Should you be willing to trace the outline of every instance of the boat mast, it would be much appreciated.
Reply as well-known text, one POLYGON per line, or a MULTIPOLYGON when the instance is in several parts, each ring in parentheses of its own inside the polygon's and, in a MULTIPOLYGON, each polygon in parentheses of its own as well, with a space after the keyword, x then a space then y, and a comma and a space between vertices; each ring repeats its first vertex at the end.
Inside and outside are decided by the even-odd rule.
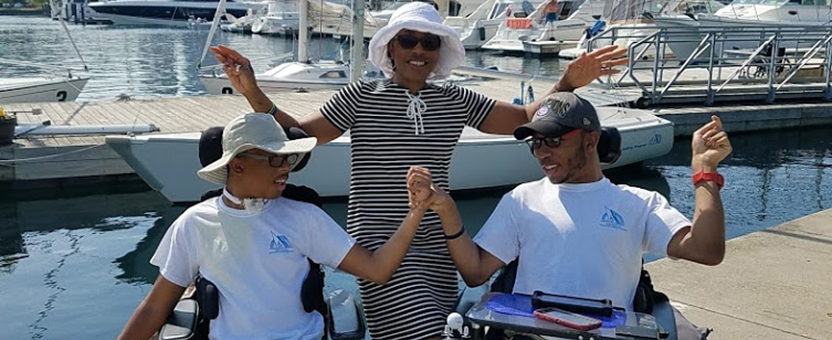
POLYGON ((298 47, 298 61, 304 63, 308 62, 308 44, 309 40, 308 19, 308 8, 309 6, 308 1, 312 0, 299 0, 299 23, 298 27, 299 31, 298 40, 299 40, 298 47))
POLYGON ((226 0, 220 0, 217 6, 209 33, 205 43, 201 57, 197 66, 198 71, 200 69, 209 49, 210 45, 220 21, 220 17, 225 14, 225 8, 226 0))
POLYGON ((351 62, 351 68, 350 81, 353 82, 361 79, 364 69, 364 57, 363 53, 364 47, 364 30, 365 8, 365 0, 354 0, 353 7, 354 16, 352 41, 351 62))
MULTIPOLYGON (((88 70, 87 65, 82 56, 63 18, 63 7, 57 7, 61 9, 57 13, 58 20, 67 35, 76 54, 81 61, 84 68, 84 70, 88 70)), ((50 2, 50 6, 56 6, 58 1, 53 0, 50 2)), ((71 78, 71 73, 69 77, 71 78)))

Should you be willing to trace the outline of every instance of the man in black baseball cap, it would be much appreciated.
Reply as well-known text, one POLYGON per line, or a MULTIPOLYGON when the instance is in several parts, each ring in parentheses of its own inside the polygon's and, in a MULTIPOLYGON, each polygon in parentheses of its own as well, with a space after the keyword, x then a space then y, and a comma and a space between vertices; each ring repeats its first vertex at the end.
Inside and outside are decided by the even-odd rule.
POLYGON ((515 129, 514 136, 519 140, 525 139, 536 132, 546 137, 554 138, 562 136, 577 129, 589 131, 600 131, 601 127, 595 108, 589 102, 575 94, 570 92, 561 92, 550 95, 544 99, 531 121, 515 129))
POLYGON ((551 94, 544 99, 531 121, 515 129, 514 134, 515 138, 521 140, 525 139, 532 153, 539 161, 543 170, 550 182, 557 184, 567 182, 583 183, 596 181, 603 177, 600 166, 600 161, 597 149, 601 128, 597 113, 591 103, 573 93, 567 92, 551 94))
MULTIPOLYGON (((544 179, 521 184, 504 196, 474 239, 467 236, 453 198, 433 184, 429 169, 414 167, 408 175, 408 187, 417 199, 415 204, 430 204, 440 217, 444 234, 451 235, 446 241, 451 256, 465 282, 471 287, 483 284, 500 268, 517 260, 514 284, 504 292, 531 295, 536 291, 594 299, 610 299, 614 305, 632 311, 641 272, 643 254, 649 253, 711 265, 719 264, 725 256, 725 218, 719 190, 724 184, 722 177, 716 172, 718 164, 733 150, 719 118, 715 117, 692 135, 692 166, 696 213, 692 221, 674 208, 657 192, 613 183, 602 174, 597 146, 602 132, 596 111, 587 101, 572 93, 556 93, 545 98, 531 121, 515 129, 514 137, 526 140, 546 175, 544 179)), ((665 329, 672 329, 674 325, 664 324, 665 329)))

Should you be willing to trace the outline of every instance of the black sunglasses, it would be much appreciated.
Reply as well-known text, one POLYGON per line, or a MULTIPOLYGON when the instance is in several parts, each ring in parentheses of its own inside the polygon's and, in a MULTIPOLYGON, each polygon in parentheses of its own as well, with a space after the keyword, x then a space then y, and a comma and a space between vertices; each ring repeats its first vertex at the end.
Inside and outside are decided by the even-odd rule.
POLYGON ((270 156, 261 155, 246 153, 241 153, 237 156, 243 156, 261 160, 268 160, 269 165, 274 168, 278 168, 282 166, 287 161, 290 167, 294 165, 298 160, 300 156, 299 154, 274 155, 270 156))
POLYGON ((421 44, 422 48, 427 51, 434 51, 438 50, 441 46, 441 37, 431 34, 426 34, 420 39, 414 36, 405 34, 394 37, 401 47, 405 49, 413 49, 417 44, 421 44))
POLYGON ((540 148, 542 144, 544 144, 549 147, 552 148, 558 147, 567 137, 570 137, 580 133, 581 129, 577 129, 558 137, 534 138, 530 138, 524 141, 529 147, 531 151, 533 151, 540 148))

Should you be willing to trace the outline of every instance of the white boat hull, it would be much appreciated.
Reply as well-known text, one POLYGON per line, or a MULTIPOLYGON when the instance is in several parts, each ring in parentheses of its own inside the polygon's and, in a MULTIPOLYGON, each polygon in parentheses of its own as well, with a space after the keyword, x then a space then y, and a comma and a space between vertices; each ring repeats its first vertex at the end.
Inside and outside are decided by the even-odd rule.
POLYGON ((186 20, 175 20, 151 18, 135 16, 121 15, 104 13, 96 14, 96 17, 113 22, 113 25, 136 26, 164 26, 186 28, 193 26, 194 23, 186 20))
MULTIPOLYGON (((266 93, 271 93, 289 91, 295 91, 301 89, 309 90, 330 89, 343 87, 349 83, 349 69, 347 65, 330 62, 310 63, 286 62, 264 73, 255 75, 259 87, 266 93)), ((210 94, 237 94, 227 77, 223 75, 213 75, 211 76, 199 76, 202 82, 210 94)))
MULTIPOLYGON (((258 77, 257 81, 260 89, 267 93, 272 93, 289 91, 308 90, 334 89, 342 87, 348 84, 348 81, 340 82, 310 82, 272 79, 266 78, 262 79, 258 77)), ((220 95, 218 94, 235 95, 239 94, 234 89, 227 77, 221 76, 199 76, 202 82, 209 94, 220 95)))
POLYGON ((50 102, 73 101, 76 99, 85 86, 89 78, 76 78, 72 79, 58 78, 30 78, 10 79, 0 79, 0 104, 9 103, 33 103, 50 102))
MULTIPOLYGON (((814 28, 822 28, 826 30, 831 22, 809 21, 787 21, 757 20, 738 18, 730 18, 713 15, 700 15, 697 21, 683 15, 655 17, 655 21, 658 27, 685 31, 685 34, 674 34, 673 40, 666 42, 678 60, 685 60, 691 56, 698 47, 700 43, 708 34, 702 30, 714 31, 721 28, 725 31, 720 34, 724 41, 715 43, 714 55, 719 58, 726 50, 753 50, 760 46, 776 30, 782 30, 780 43, 777 47, 790 49, 809 48, 815 43, 809 39, 800 40, 796 37, 806 37, 804 30, 810 31, 814 28), (755 40, 753 36, 762 36, 759 32, 771 29, 771 33, 763 34, 767 37, 755 40), (796 44, 799 40, 801 45, 796 44), (789 33, 791 28, 793 33, 789 33)), ((697 59, 697 61, 708 61, 710 50, 706 49, 697 59)))
POLYGON ((529 50, 529 43, 537 45, 545 44, 568 43, 569 48, 574 47, 584 34, 587 26, 586 22, 578 19, 571 19, 550 23, 541 28, 521 29, 508 29, 501 25, 500 30, 492 38, 481 47, 482 49, 499 51, 509 53, 527 53, 540 54, 535 50, 529 50))
MULTIPOLYGON (((201 179, 195 173, 201 167, 198 160, 199 133, 161 134, 137 136, 107 136, 107 142, 136 172, 142 179, 172 202, 194 202, 205 192, 217 186, 201 179)), ((512 185, 537 179, 543 175, 538 163, 530 154, 525 143, 508 136, 488 135, 466 128, 453 155, 450 176, 451 190, 480 189, 512 185)), ((673 144, 673 127, 671 122, 654 116, 643 110, 616 108, 598 108, 604 125, 617 127, 622 135, 622 154, 617 162, 605 167, 610 168, 638 162, 663 155, 669 152, 673 144)), ((323 197, 334 197, 347 196, 349 191, 350 137, 340 137, 330 143, 317 147, 305 169, 291 174, 290 183, 312 187, 323 197)))
POLYGON ((465 49, 469 50, 474 49, 478 49, 495 36, 503 19, 493 19, 491 20, 480 20, 476 21, 473 27, 463 28, 459 28, 458 31, 460 34, 461 41, 465 49))
POLYGON ((251 29, 252 33, 266 35, 274 34, 275 35, 293 35, 298 33, 299 29, 299 21, 297 15, 292 16, 288 16, 284 19, 267 17, 263 18, 259 18, 252 24, 251 29))
MULTIPOLYGON (((116 0, 114 1, 93 3, 89 6, 96 12, 95 17, 112 21, 114 25, 190 27, 197 23, 211 23, 219 2, 213 1, 150 1, 116 0)), ((237 17, 244 17, 249 9, 255 10, 262 7, 264 3, 244 2, 226 2, 225 11, 237 17)))

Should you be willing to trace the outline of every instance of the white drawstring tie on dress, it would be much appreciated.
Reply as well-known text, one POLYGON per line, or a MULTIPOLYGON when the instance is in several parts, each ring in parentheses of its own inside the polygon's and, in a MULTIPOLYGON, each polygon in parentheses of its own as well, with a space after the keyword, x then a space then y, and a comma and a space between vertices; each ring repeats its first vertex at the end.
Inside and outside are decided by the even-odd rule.
POLYGON ((407 118, 414 120, 415 128, 415 134, 418 135, 421 133, 424 133, 424 129, 423 120, 422 114, 426 112, 427 106, 425 102, 420 98, 421 94, 414 96, 408 90, 406 93, 408 97, 407 118))

